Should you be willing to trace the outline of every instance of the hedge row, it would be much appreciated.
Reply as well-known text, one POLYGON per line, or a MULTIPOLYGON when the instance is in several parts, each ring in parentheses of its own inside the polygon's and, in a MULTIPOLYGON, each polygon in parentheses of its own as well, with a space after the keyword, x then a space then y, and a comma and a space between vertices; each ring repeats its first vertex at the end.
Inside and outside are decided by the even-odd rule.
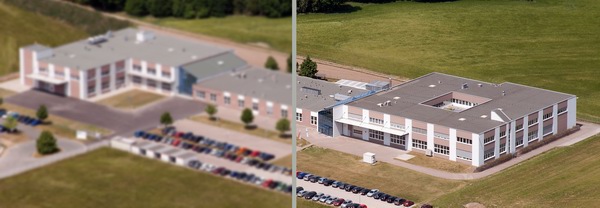
POLYGON ((581 129, 579 124, 574 127, 568 130, 558 134, 547 137, 540 141, 533 143, 527 145, 529 146, 519 149, 517 152, 517 156, 522 155, 533 150, 550 143, 557 140, 561 138, 569 135, 581 129))

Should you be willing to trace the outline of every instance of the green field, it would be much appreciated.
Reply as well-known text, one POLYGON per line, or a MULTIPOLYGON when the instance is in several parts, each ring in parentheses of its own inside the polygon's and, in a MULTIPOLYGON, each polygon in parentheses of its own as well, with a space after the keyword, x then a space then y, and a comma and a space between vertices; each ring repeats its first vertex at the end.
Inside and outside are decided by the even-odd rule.
POLYGON ((86 37, 86 33, 82 30, 73 27, 60 21, 30 12, 28 12, 6 4, 0 1, 0 76, 13 72, 17 72, 19 63, 18 54, 18 48, 27 45, 37 43, 53 46, 62 44, 86 37))
POLYGON ((298 15, 298 53, 343 64, 364 67, 375 71, 413 78, 434 71, 446 73, 494 82, 508 81, 575 94, 579 97, 578 104, 578 116, 582 119, 600 122, 600 9, 600 1, 594 0, 571 1, 567 0, 538 0, 534 1, 498 0, 494 1, 472 0, 463 0, 454 2, 440 3, 401 2, 382 4, 351 4, 362 9, 349 13, 298 15))
POLYGON ((536 157, 491 177, 472 182, 459 191, 446 195, 434 201, 435 207, 459 207, 470 202, 478 202, 490 207, 596 207, 600 202, 600 190, 598 184, 600 184, 600 158, 597 151, 600 147, 600 136, 596 136, 570 147, 559 148, 536 157))
POLYGON ((207 174, 198 172, 153 160, 144 158, 128 153, 106 148, 9 178, 0 181, 0 207, 221 207, 225 208, 242 207, 255 207, 274 208, 289 207, 291 203, 290 196, 265 190, 207 174))
POLYGON ((255 44, 259 43, 282 52, 290 52, 292 45, 292 31, 291 18, 270 18, 255 16, 247 16, 235 15, 221 18, 195 19, 161 18, 142 18, 142 20, 162 26, 171 27, 177 29, 201 34, 229 39, 237 42, 255 44))
POLYGON ((405 198, 417 202, 427 202, 445 194, 459 189, 467 183, 463 181, 447 180, 438 178, 393 165, 381 162, 374 166, 362 162, 360 157, 336 151, 313 146, 297 153, 297 170, 309 172, 314 174, 368 188, 376 188, 386 193, 405 198))

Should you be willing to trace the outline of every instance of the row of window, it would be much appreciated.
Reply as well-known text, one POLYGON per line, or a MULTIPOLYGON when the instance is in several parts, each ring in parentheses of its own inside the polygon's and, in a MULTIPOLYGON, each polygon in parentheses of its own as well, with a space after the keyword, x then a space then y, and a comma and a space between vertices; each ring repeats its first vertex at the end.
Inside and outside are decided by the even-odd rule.
POLYGON ((401 124, 395 123, 391 123, 391 128, 399 129, 401 130, 405 130, 405 126, 401 124))
POLYGON ((412 147, 417 149, 421 149, 423 150, 427 149, 427 143, 426 141, 418 140, 413 140, 412 143, 412 147))
POLYGON ((528 141, 532 141, 538 138, 538 131, 530 131, 532 132, 528 132, 528 141))
POLYGON ((425 135, 427 134, 427 130, 425 129, 414 127, 412 129, 413 134, 414 133, 416 133, 425 135))
POLYGON ((543 120, 545 120, 551 118, 553 114, 552 112, 548 113, 543 115, 543 120))
POLYGON ((385 140, 384 139, 384 133, 380 131, 374 130, 369 130, 369 139, 373 139, 381 141, 385 140))
POLYGON ((392 144, 402 145, 406 145, 406 135, 401 136, 393 134, 390 134, 390 139, 392 144))
POLYGON ((383 119, 373 118, 374 117, 369 117, 369 122, 372 123, 376 124, 383 125, 384 123, 383 119))
POLYGON ((450 150, 448 146, 441 145, 437 144, 434 144, 434 152, 439 154, 448 155, 449 155, 450 150))
POLYGON ((450 101, 453 103, 461 104, 462 105, 472 106, 476 106, 479 104, 477 103, 473 103, 471 102, 458 99, 452 98, 450 101))
POLYGON ((557 114, 560 114, 567 111, 567 107, 562 107, 564 108, 561 108, 557 110, 557 114))
MULTIPOLYGON (((157 75, 157 70, 154 68, 148 67, 147 69, 147 73, 153 75, 157 75)), ((134 64, 132 67, 132 69, 133 71, 142 72, 142 67, 139 65, 134 64)), ((161 76, 165 78, 171 78, 171 72, 167 71, 162 71, 162 72, 161 76)))
POLYGON ((465 138, 461 137, 457 137, 457 142, 467 144, 472 144, 472 140, 470 139, 465 138))
POLYGON ((435 132, 434 132, 434 137, 446 140, 449 140, 449 136, 450 135, 441 133, 435 132))
POLYGON ((528 121, 528 126, 530 126, 536 124, 538 122, 538 118, 536 117, 533 118, 528 121))
POLYGON ((493 140, 494 142, 494 136, 491 136, 484 139, 484 144, 487 144, 492 142, 493 140))

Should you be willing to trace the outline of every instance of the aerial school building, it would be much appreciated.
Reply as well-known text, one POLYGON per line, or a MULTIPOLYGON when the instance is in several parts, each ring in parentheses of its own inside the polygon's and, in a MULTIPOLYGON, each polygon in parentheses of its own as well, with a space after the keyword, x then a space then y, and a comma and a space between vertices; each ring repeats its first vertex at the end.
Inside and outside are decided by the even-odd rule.
POLYGON ((432 73, 388 89, 371 93, 363 98, 347 101, 333 107, 333 136, 342 135, 404 150, 422 152, 430 151, 436 156, 477 166, 504 154, 511 153, 532 143, 575 127, 576 123, 576 96, 512 83, 495 84, 438 73, 432 73))

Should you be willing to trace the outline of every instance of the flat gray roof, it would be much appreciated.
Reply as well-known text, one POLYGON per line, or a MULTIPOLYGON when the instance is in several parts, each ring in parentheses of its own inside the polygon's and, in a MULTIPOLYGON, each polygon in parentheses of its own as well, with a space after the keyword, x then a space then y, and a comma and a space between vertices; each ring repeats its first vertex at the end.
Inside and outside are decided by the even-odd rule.
POLYGON ((241 67, 246 67, 246 62, 240 58, 232 52, 227 52, 223 54, 218 54, 214 56, 198 61, 182 66, 183 69, 197 78, 202 79, 210 77, 223 72, 243 68, 241 67))
POLYGON ((348 105, 393 115, 399 116, 477 133, 486 131, 504 123, 490 119, 491 110, 501 109, 510 119, 517 119, 551 105, 575 97, 574 95, 506 82, 501 84, 495 84, 439 73, 432 73, 399 85, 387 90, 350 103, 348 105), (453 112, 420 103, 450 92, 455 92, 487 98, 492 100, 459 112, 453 112), (391 105, 380 107, 376 104, 391 101, 391 105), (467 84, 468 88, 462 90, 462 84, 467 84), (461 122, 459 118, 465 118, 461 122), (486 119, 481 117, 487 115, 486 119))
POLYGON ((367 90, 351 87, 321 80, 298 76, 296 81, 298 82, 296 87, 297 93, 297 97, 296 102, 298 108, 307 109, 316 112, 320 111, 327 107, 334 105, 337 101, 335 99, 335 94, 340 94, 352 97, 363 93, 367 92, 367 90), (320 90, 320 94, 316 94, 308 90, 303 89, 316 89, 320 90))
MULTIPOLYGON (((136 33, 140 31, 132 28, 126 28, 112 33, 112 37, 108 38, 107 41, 93 45, 88 43, 87 39, 78 41, 57 47, 53 49, 53 55, 40 60, 74 69, 88 69, 128 58, 133 58, 145 60, 169 66, 178 66, 197 61, 230 51, 229 49, 222 48, 207 44, 153 32, 154 38, 141 42, 136 41, 136 33)), ((41 46, 31 45, 36 49, 41 49, 41 46)))
POLYGON ((275 71, 267 69, 257 68, 245 68, 247 69, 238 70, 228 73, 223 73, 208 79, 203 80, 197 83, 199 85, 213 89, 239 94, 246 96, 288 105, 291 107, 292 101, 292 97, 291 74, 279 71, 275 71))

